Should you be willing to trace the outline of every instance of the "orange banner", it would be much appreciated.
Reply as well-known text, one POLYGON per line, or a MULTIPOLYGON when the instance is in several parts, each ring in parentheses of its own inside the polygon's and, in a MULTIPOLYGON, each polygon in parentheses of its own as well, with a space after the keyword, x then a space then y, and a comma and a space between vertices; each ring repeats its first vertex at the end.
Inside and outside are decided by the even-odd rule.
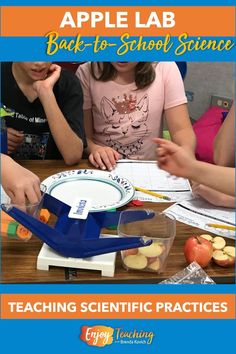
POLYGON ((3 6, 2 9, 2 25, 1 23, 2 36, 45 36, 49 31, 54 31, 58 32, 60 36, 73 36, 78 33, 84 36, 119 36, 127 32, 132 36, 165 36, 167 33, 173 36, 177 36, 185 32, 190 36, 235 36, 235 8, 227 6, 175 6, 161 7, 138 6, 136 7, 102 6, 97 9, 87 6, 83 7, 71 6, 3 6))
POLYGON ((4 319, 128 319, 205 319, 235 319, 235 295, 229 294, 127 294, 3 294, 1 297, 1 318, 4 319))

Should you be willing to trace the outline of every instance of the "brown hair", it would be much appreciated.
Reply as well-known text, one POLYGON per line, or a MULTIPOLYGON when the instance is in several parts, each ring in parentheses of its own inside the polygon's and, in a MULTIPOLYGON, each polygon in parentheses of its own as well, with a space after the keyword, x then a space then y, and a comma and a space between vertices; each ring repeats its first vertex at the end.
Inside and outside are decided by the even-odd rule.
MULTIPOLYGON (((153 67, 152 62, 138 62, 135 68, 135 83, 137 87, 137 89, 142 89, 148 86, 154 81, 155 77, 155 71, 153 67)), ((116 69, 115 69, 111 63, 112 62, 91 62, 91 72, 94 79, 99 81, 108 81, 116 77, 117 73, 116 69), (97 67, 95 69, 95 65, 96 63, 97 67)))

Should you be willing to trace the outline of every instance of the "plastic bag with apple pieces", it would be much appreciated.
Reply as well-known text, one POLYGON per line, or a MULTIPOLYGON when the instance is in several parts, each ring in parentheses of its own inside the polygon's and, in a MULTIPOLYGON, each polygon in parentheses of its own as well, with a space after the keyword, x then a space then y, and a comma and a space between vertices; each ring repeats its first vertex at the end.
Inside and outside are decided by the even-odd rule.
POLYGON ((215 284, 215 283, 207 274, 201 267, 198 263, 194 262, 190 263, 187 267, 173 276, 159 283, 160 284, 215 284))

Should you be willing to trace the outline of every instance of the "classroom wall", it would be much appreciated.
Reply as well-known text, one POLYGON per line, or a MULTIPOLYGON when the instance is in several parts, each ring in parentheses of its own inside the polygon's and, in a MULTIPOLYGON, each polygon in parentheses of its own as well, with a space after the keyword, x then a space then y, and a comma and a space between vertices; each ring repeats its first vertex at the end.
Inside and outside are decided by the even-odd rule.
POLYGON ((187 74, 184 81, 185 86, 185 90, 193 93, 193 101, 188 103, 189 112, 191 119, 196 120, 206 111, 209 106, 210 102, 210 96, 213 95, 229 98, 233 98, 234 81, 235 73, 234 63, 230 62, 191 62, 187 64, 187 74))

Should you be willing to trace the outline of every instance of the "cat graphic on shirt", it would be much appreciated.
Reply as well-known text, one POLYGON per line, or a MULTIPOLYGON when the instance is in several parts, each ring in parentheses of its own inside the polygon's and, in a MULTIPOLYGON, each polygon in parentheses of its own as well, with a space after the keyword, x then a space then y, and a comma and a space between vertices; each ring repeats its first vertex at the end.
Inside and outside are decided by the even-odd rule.
POLYGON ((102 98, 100 106, 103 118, 106 124, 106 126, 103 131, 103 135, 107 145, 120 153, 125 158, 138 154, 142 148, 144 139, 146 138, 149 133, 147 124, 149 112, 149 101, 147 93, 138 101, 136 95, 130 94, 124 94, 122 99, 118 98, 110 100, 105 96, 102 98))

